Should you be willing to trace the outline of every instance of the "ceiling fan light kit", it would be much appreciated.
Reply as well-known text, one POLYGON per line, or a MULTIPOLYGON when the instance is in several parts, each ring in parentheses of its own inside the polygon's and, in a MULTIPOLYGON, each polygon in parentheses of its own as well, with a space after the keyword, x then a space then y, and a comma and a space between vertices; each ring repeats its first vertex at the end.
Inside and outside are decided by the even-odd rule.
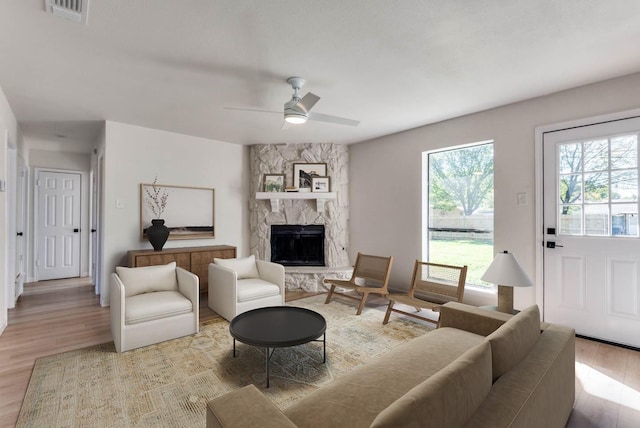
MULTIPOLYGON (((306 123, 308 120, 322 122, 351 126, 357 126, 360 121, 319 113, 311 113, 310 110, 320 99, 320 97, 310 92, 300 98, 299 91, 305 83, 305 79, 298 77, 290 77, 285 81, 290 84, 294 91, 291 99, 284 104, 283 114, 285 123, 297 125, 306 123)), ((229 109, 273 113, 277 113, 273 111, 229 107, 229 109)))
POLYGON ((305 114, 293 112, 285 112, 284 119, 287 122, 291 124, 302 124, 306 122, 307 121, 307 117, 305 114))

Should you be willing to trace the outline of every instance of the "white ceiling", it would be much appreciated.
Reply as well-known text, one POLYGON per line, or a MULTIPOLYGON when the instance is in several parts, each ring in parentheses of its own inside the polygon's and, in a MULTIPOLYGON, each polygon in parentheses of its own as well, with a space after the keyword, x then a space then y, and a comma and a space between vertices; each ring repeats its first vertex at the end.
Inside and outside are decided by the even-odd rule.
POLYGON ((45 12, 45 0, 6 0, 0 12, 0 83, 23 130, 42 138, 68 135, 83 136, 97 121, 110 120, 241 144, 293 142, 324 142, 353 143, 501 105, 640 71, 640 0, 455 0, 280 0, 276 1, 254 0, 91 0, 87 26, 58 18, 45 12), (301 93, 310 91, 322 97, 313 111, 361 120, 357 127, 311 122, 281 131, 281 114, 234 111, 224 107, 243 107, 280 111, 293 92, 284 80, 293 74, 308 80, 301 93))

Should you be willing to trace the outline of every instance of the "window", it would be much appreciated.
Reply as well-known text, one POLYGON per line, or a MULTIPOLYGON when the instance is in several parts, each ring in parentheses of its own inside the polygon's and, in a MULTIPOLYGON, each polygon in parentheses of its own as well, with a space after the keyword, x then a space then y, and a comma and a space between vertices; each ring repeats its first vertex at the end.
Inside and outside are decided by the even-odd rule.
POLYGON ((468 146, 443 151, 423 152, 423 174, 425 185, 423 195, 423 259, 431 262, 454 265, 468 265, 467 285, 491 288, 495 286, 479 280, 493 259, 493 142, 483 142, 468 146))
POLYGON ((558 144, 558 192, 559 196, 557 214, 560 235, 612 236, 638 236, 638 134, 626 134, 589 140, 558 144))

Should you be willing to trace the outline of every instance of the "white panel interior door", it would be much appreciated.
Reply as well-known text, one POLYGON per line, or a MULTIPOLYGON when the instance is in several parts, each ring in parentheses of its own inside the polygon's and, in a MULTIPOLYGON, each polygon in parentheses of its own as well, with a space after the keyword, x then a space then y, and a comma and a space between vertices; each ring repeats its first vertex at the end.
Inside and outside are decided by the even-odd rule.
POLYGON ((37 179, 38 200, 37 213, 37 226, 38 256, 37 263, 38 280, 43 280, 76 277, 80 277, 80 201, 81 193, 80 188, 81 178, 80 174, 73 173, 51 172, 39 171, 37 179))
POLYGON ((638 223, 639 185, 638 165, 640 117, 546 133, 543 137, 544 165, 544 320, 573 327, 578 334, 632 346, 640 347, 640 240, 638 223))
POLYGON ((27 207, 26 203, 27 199, 26 195, 27 185, 27 169, 23 158, 18 155, 17 171, 16 192, 16 263, 15 298, 17 299, 22 293, 27 270, 26 265, 26 236, 25 236, 27 221, 27 207))

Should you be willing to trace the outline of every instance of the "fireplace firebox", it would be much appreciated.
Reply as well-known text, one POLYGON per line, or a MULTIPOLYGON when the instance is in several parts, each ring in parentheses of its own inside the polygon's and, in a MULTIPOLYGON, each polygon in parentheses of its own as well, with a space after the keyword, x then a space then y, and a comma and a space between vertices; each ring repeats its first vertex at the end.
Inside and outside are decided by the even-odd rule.
POLYGON ((286 266, 325 266, 324 251, 324 242, 325 234, 324 225, 271 225, 271 261, 286 266))

